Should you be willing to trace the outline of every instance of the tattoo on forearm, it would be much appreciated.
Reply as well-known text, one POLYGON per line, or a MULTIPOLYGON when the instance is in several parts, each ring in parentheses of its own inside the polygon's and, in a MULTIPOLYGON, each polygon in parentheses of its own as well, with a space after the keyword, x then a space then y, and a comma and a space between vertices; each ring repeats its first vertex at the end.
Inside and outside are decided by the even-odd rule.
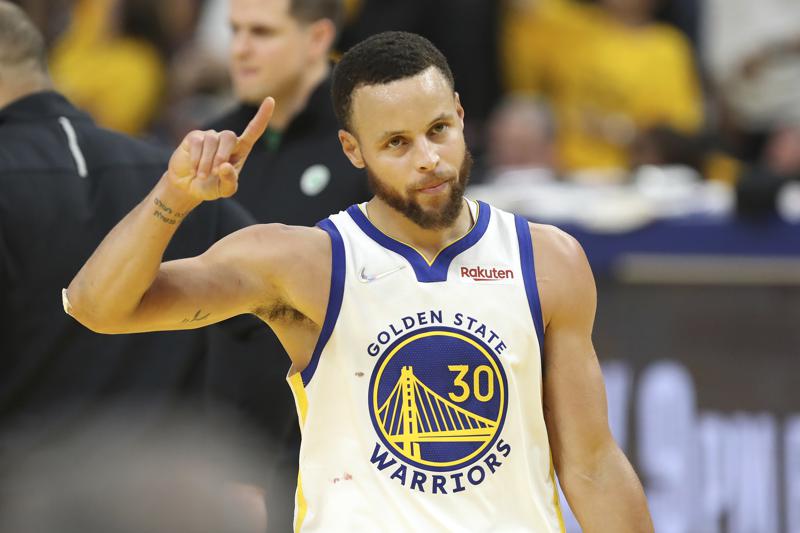
POLYGON ((202 309, 198 309, 195 314, 192 318, 184 318, 180 323, 188 323, 202 321, 210 316, 210 312, 203 315, 202 309))
POLYGON ((185 216, 185 213, 175 211, 162 202, 158 197, 154 198, 154 203, 157 208, 152 215, 165 223, 173 225, 185 216))

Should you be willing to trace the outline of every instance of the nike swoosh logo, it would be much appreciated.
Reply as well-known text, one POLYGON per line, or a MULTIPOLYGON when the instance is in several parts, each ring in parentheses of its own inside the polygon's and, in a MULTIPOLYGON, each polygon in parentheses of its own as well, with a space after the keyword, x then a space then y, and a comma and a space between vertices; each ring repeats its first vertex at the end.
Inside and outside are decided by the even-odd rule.
POLYGON ((365 273, 366 268, 362 267, 358 277, 359 281, 363 283, 369 283, 388 276, 405 268, 407 265, 401 265, 397 267, 374 275, 369 275, 365 273))

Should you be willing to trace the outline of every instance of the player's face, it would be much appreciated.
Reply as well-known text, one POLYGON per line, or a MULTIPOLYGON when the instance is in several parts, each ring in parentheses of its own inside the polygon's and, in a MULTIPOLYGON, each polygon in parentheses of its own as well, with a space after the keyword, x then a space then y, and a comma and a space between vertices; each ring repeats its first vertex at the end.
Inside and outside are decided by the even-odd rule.
POLYGON ((439 70, 433 66, 419 75, 383 85, 366 86, 356 89, 353 94, 351 124, 353 133, 341 132, 340 137, 346 154, 357 167, 366 169, 372 189, 376 196, 423 228, 438 229, 450 226, 458 216, 471 164, 471 160, 463 137, 464 112, 455 93, 439 70))
POLYGON ((310 60, 310 38, 308 26, 294 19, 289 12, 290 0, 230 0, 230 22, 233 34, 230 51, 230 71, 234 90, 239 100, 247 103, 258 104, 267 96, 272 96, 281 101, 281 97, 296 88, 303 72, 310 60))

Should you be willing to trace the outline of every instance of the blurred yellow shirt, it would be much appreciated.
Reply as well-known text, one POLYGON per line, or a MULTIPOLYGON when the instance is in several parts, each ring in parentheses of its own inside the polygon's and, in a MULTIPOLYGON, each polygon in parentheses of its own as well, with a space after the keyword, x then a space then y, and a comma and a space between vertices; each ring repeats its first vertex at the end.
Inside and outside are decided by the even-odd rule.
POLYGON ((625 168, 628 164, 627 147, 639 129, 656 124, 668 125, 685 132, 695 132, 702 124, 702 101, 688 41, 677 31, 665 25, 653 24, 636 28, 627 27, 612 19, 599 8, 575 4, 569 0, 528 0, 508 9, 505 15, 502 50, 507 89, 516 92, 533 92, 549 98, 557 117, 559 161, 565 170, 625 168))
POLYGON ((139 134, 149 125, 157 112, 165 89, 165 67, 155 46, 141 39, 114 36, 110 30, 110 2, 106 0, 80 0, 74 9, 72 23, 53 48, 50 57, 50 69, 55 88, 66 96, 77 106, 88 112, 101 126, 134 135, 139 134))

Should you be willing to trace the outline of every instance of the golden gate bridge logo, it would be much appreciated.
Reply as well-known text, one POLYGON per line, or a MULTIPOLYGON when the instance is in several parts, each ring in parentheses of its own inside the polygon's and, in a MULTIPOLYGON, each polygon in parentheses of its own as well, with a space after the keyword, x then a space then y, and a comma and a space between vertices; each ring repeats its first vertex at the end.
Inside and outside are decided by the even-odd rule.
POLYGON ((459 332, 438 330, 412 335, 388 350, 376 366, 371 386, 371 409, 374 423, 384 442, 405 458, 421 465, 437 468, 451 468, 463 466, 475 458, 493 442, 498 433, 505 411, 505 381, 495 356, 481 344, 459 332), (414 372, 418 368, 428 384, 414 372), (392 385, 389 376, 397 376, 392 385))
POLYGON ((439 442, 472 441, 486 443, 491 439, 498 425, 495 421, 474 414, 441 397, 416 378, 413 373, 413 367, 407 366, 402 369, 401 376, 390 395, 378 411, 381 423, 389 435, 389 441, 401 449, 407 457, 417 460, 421 459, 419 448, 420 442, 439 442))

